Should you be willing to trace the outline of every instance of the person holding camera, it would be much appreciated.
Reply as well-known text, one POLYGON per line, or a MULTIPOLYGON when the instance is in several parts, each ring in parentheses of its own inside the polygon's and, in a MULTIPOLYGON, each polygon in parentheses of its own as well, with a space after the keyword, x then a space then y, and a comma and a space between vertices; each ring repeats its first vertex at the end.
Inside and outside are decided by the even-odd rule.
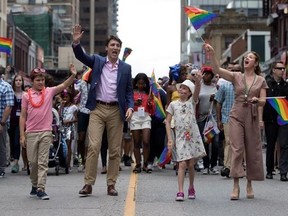
POLYGON ((141 147, 141 143, 143 146, 143 160, 144 158, 143 171, 149 173, 153 172, 152 171, 151 167, 148 167, 148 162, 150 151, 150 142, 151 120, 151 116, 155 111, 155 106, 153 98, 150 92, 150 87, 149 80, 146 74, 142 73, 138 73, 135 78, 133 82, 134 102, 134 112, 131 119, 130 125, 130 129, 132 132, 134 143, 134 154, 136 162, 136 165, 133 171, 135 173, 141 173, 141 155, 140 151, 141 147), (141 133, 142 135, 142 141, 141 138, 141 133))

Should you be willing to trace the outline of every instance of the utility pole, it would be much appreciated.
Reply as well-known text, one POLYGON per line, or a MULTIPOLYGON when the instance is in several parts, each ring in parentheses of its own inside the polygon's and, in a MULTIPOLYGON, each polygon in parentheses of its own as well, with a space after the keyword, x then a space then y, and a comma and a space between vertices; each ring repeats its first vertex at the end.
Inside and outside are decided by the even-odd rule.
POLYGON ((90 54, 93 54, 94 53, 94 49, 95 37, 94 39, 95 33, 94 33, 95 31, 95 20, 94 22, 95 18, 95 0, 90 0, 90 54))

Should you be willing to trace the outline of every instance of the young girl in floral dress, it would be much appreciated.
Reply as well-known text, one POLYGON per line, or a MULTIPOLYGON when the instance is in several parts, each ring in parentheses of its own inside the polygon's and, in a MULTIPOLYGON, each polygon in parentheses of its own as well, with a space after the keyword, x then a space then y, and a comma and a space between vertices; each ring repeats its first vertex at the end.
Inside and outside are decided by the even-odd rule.
POLYGON ((195 116, 195 107, 198 102, 198 98, 200 89, 200 84, 201 76, 198 72, 196 76, 196 81, 195 86, 190 80, 186 80, 182 83, 176 84, 179 94, 179 99, 170 103, 167 109, 166 124, 166 129, 168 141, 168 148, 171 152, 173 147, 175 151, 175 158, 179 165, 178 174, 178 192, 176 196, 176 201, 184 201, 184 192, 183 187, 186 167, 189 171, 189 180, 188 199, 195 199, 194 178, 194 164, 196 163, 197 159, 206 155, 204 146, 201 137, 197 124, 195 116), (174 116, 175 130, 176 138, 174 143, 171 130, 171 122, 172 116, 174 116))

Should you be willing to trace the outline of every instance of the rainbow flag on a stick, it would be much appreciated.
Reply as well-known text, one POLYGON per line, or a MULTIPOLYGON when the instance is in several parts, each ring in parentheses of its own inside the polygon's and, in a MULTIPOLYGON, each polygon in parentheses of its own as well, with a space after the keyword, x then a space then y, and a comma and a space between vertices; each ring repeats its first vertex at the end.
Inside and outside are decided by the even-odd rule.
POLYGON ((200 28, 200 27, 218 16, 219 15, 194 7, 185 7, 184 10, 186 14, 190 20, 191 24, 195 29, 196 30, 200 28))
POLYGON ((203 131, 204 139, 204 141, 208 144, 212 143, 212 141, 215 135, 219 134, 220 132, 217 126, 217 124, 212 114, 209 114, 206 121, 203 131))
POLYGON ((92 69, 88 67, 87 67, 85 71, 83 72, 82 79, 83 80, 87 82, 89 81, 90 73, 91 75, 92 69))
POLYGON ((122 56, 122 61, 124 61, 125 63, 126 58, 131 54, 132 50, 133 49, 127 47, 124 49, 123 58, 122 56))
POLYGON ((266 99, 273 108, 275 109, 279 116, 278 116, 277 120, 279 125, 283 125, 288 124, 288 102, 285 97, 266 97, 266 99))
POLYGON ((170 163, 172 156, 172 151, 169 151, 167 147, 165 147, 158 160, 157 161, 157 165, 162 168, 165 165, 169 163, 170 163))
POLYGON ((1 37, 0 38, 0 52, 4 52, 9 55, 11 54, 12 46, 12 39, 1 37))
POLYGON ((155 111, 155 117, 160 120, 164 120, 166 117, 165 110, 164 112, 163 106, 162 104, 160 95, 159 90, 161 88, 157 82, 155 76, 154 71, 153 69, 150 81, 150 92, 153 93, 153 96, 156 108, 155 111))

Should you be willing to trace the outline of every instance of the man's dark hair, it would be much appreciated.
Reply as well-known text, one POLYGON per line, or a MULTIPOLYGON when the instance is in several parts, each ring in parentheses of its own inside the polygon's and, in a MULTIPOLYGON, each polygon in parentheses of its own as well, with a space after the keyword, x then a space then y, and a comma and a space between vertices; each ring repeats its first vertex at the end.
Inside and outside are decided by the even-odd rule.
POLYGON ((121 42, 120 38, 116 37, 118 36, 110 35, 106 41, 105 44, 106 48, 107 47, 110 41, 113 40, 114 40, 120 43, 120 47, 122 47, 122 40, 121 42))
POLYGON ((272 66, 272 70, 273 69, 275 68, 277 64, 284 64, 281 60, 277 60, 273 62, 271 66, 272 66))

